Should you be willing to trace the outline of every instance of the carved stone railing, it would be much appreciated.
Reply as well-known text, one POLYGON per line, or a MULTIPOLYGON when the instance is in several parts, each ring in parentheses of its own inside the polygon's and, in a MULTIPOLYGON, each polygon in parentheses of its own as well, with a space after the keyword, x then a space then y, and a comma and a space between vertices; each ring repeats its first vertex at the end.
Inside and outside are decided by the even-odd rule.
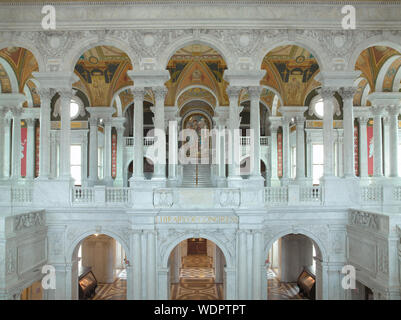
POLYGON ((321 203, 322 201, 322 188, 319 186, 311 186, 313 187, 307 186, 301 186, 300 189, 300 199, 299 197, 300 202, 304 202, 321 203))
POLYGON ((94 188, 86 187, 73 187, 72 192, 72 203, 82 203, 89 204, 94 202, 94 196, 95 196, 94 192, 94 188))
POLYGON ((380 185, 371 185, 367 186, 361 186, 360 191, 361 198, 360 200, 362 204, 381 204, 383 200, 383 187, 380 185))
MULTIPOLYGON (((145 146, 149 146, 153 145, 155 141, 155 137, 144 137, 143 140, 143 145, 145 146)), ((135 145, 135 138, 133 137, 124 137, 125 141, 125 146, 127 147, 131 147, 135 145)))
POLYGON ((17 187, 12 187, 11 190, 11 199, 13 203, 18 204, 28 204, 32 203, 33 197, 33 187, 31 186, 19 186, 17 187))
POLYGON ((121 187, 109 187, 111 188, 106 188, 106 203, 112 203, 117 204, 128 203, 129 201, 129 188, 121 187))
POLYGON ((266 187, 265 190, 264 196, 265 204, 270 206, 271 205, 276 206, 283 205, 287 205, 288 203, 288 188, 286 187, 266 187))

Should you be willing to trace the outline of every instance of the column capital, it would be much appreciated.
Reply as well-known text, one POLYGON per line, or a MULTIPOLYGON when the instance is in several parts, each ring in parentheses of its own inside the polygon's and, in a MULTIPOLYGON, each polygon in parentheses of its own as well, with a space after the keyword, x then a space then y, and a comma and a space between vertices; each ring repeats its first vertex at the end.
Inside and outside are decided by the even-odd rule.
POLYGON ((136 99, 137 100, 143 101, 146 93, 146 91, 144 87, 132 87, 131 90, 132 95, 133 93, 134 99, 134 104, 136 99))
POLYGON ((90 125, 90 127, 92 127, 97 126, 98 122, 98 117, 95 115, 91 116, 93 115, 91 115, 88 120, 88 121, 90 125))
POLYGON ((13 107, 15 108, 11 108, 11 110, 10 110, 12 114, 13 117, 21 117, 21 116, 23 112, 23 108, 21 107, 13 107))
POLYGON ((391 116, 398 116, 400 114, 401 110, 401 106, 399 105, 390 105, 386 107, 386 109, 387 113, 391 116))
MULTIPOLYGON (((39 95, 41 100, 42 103, 43 101, 44 100, 48 100, 50 101, 56 93, 56 90, 52 88, 40 88, 36 90, 39 95)), ((42 108, 42 104, 41 102, 41 106, 42 108)), ((50 105, 49 106, 50 108, 50 105)))
POLYGON ((333 87, 323 87, 319 89, 318 92, 322 97, 325 100, 330 100, 334 98, 334 95, 337 90, 333 87))
POLYGON ((28 127, 32 127, 35 123, 35 119, 33 118, 29 118, 25 119, 26 122, 28 127))
POLYGON ((71 99, 75 96, 76 92, 77 91, 71 88, 60 88, 56 90, 59 93, 60 97, 60 99, 73 100, 71 99))
POLYGON ((349 99, 353 99, 355 92, 356 94, 357 88, 351 86, 349 87, 341 87, 338 91, 338 92, 343 99, 345 100, 349 99))
POLYGON ((385 106, 383 105, 372 105, 371 107, 371 111, 373 116, 376 117, 380 116, 381 118, 384 115, 385 111, 385 106))
POLYGON ((282 117, 269 117, 268 119, 270 123, 270 130, 276 132, 281 125, 282 121, 282 117))
POLYGON ((107 117, 108 118, 103 118, 103 122, 105 127, 108 126, 106 127, 111 127, 112 125, 112 119, 107 117))
POLYGON ((243 88, 242 86, 229 86, 226 88, 226 92, 230 100, 231 99, 238 99, 240 93, 243 88))
POLYGON ((259 86, 249 86, 247 89, 250 100, 259 100, 260 98, 260 96, 263 90, 263 88, 259 86))
POLYGON ((168 91, 168 89, 164 86, 155 86, 157 87, 152 87, 152 90, 155 98, 156 104, 157 102, 158 101, 162 101, 164 104, 165 97, 168 91))
POLYGON ((369 122, 370 117, 367 115, 358 115, 357 118, 360 125, 367 125, 368 120, 369 122))

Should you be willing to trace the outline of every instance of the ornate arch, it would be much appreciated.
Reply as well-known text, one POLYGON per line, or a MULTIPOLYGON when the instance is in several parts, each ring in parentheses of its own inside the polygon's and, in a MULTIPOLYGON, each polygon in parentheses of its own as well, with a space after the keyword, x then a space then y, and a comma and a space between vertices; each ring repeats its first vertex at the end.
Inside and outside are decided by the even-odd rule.
MULTIPOLYGON (((203 85, 198 85, 190 85, 184 88, 176 95, 175 104, 177 106, 180 108, 177 104, 180 97, 180 96, 189 90, 193 89, 194 88, 199 88, 204 90, 208 92, 213 96, 216 101, 216 107, 219 101, 216 94, 208 87, 203 85)), ((190 101, 186 101, 181 107, 185 105, 185 104, 190 101)), ((195 98, 195 100, 200 100, 202 99, 195 98)), ((210 104, 208 101, 207 103, 210 105, 210 104)), ((212 108, 214 107, 212 106, 211 106, 212 108)))
POLYGON ((324 241, 318 237, 313 233, 306 229, 301 227, 293 226, 277 232, 265 242, 264 249, 264 253, 268 254, 267 253, 272 246, 274 242, 286 235, 291 234, 300 234, 308 237, 312 240, 313 240, 317 247, 316 249, 320 252, 322 260, 324 261, 328 261, 328 257, 329 257, 327 248, 326 247, 323 243, 324 241))
POLYGON ((203 34, 199 34, 197 38, 193 35, 184 37, 173 42, 166 47, 163 52, 162 51, 158 57, 158 60, 162 68, 166 68, 171 57, 181 48, 191 45, 196 44, 200 44, 208 46, 214 49, 220 53, 222 57, 225 61, 228 69, 233 69, 234 58, 228 49, 218 40, 208 35, 203 34))
POLYGON ((90 49, 99 46, 112 46, 124 52, 129 58, 134 69, 139 67, 139 58, 129 45, 128 42, 122 40, 118 38, 106 35, 103 39, 99 39, 99 36, 94 36, 77 42, 67 53, 65 57, 65 69, 73 71, 81 55, 90 49))
POLYGON ((221 249, 224 255, 226 262, 227 268, 234 267, 234 257, 230 253, 228 249, 222 242, 212 235, 207 232, 197 231, 188 231, 184 234, 179 236, 172 240, 166 245, 164 251, 160 253, 162 258, 161 261, 161 268, 168 268, 168 261, 171 253, 176 246, 183 241, 191 238, 198 237, 204 238, 213 242, 221 249))
POLYGON ((124 240, 124 237, 123 237, 114 230, 106 228, 103 228, 99 231, 96 230, 96 227, 88 227, 88 231, 81 232, 81 233, 68 243, 67 247, 66 256, 68 260, 69 261, 67 262, 72 261, 74 252, 79 243, 87 237, 96 233, 108 235, 116 240, 121 244, 125 251, 128 257, 131 257, 131 254, 129 244, 126 242, 130 239, 124 240))
POLYGON ((45 59, 42 55, 38 49, 38 48, 33 45, 32 46, 26 38, 22 41, 17 39, 10 41, 4 41, 0 42, 0 50, 10 47, 18 47, 22 48, 31 52, 34 58, 35 58, 38 65, 38 71, 41 72, 45 72, 46 70, 46 66, 45 59))
POLYGON ((377 46, 386 46, 398 51, 400 54, 401 52, 401 43, 386 39, 385 38, 382 34, 375 36, 374 36, 367 39, 363 41, 354 48, 356 49, 353 50, 348 63, 347 69, 354 71, 356 66, 357 60, 361 53, 366 49, 370 47, 377 46))
POLYGON ((319 66, 320 71, 324 70, 328 67, 324 56, 328 54, 324 52, 324 50, 318 44, 311 40, 306 38, 301 40, 289 40, 288 36, 276 39, 266 45, 261 46, 256 53, 255 58, 256 65, 260 67, 257 67, 260 69, 262 65, 264 57, 271 51, 277 47, 287 45, 295 45, 299 47, 307 49, 311 53, 312 53, 317 62, 319 66))

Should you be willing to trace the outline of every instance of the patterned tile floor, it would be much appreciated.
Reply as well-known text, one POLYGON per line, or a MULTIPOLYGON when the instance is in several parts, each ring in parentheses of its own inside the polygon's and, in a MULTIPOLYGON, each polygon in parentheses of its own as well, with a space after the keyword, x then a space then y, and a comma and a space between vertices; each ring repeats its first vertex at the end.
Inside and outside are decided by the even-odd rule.
POLYGON ((288 283, 280 282, 273 270, 269 269, 267 272, 268 290, 268 300, 291 300, 295 299, 298 300, 302 299, 303 300, 307 300, 299 294, 299 289, 296 283, 288 283))
POLYGON ((126 269, 122 270, 119 270, 118 278, 114 282, 110 284, 106 284, 98 283, 98 287, 96 288, 96 292, 94 296, 93 296, 91 300, 126 300, 126 293, 127 287, 126 282, 126 269))
POLYGON ((215 275, 214 270, 212 267, 212 262, 211 258, 204 255, 191 255, 183 257, 182 266, 180 273, 180 282, 176 284, 171 284, 171 299, 176 300, 223 300, 223 284, 215 284, 215 275))

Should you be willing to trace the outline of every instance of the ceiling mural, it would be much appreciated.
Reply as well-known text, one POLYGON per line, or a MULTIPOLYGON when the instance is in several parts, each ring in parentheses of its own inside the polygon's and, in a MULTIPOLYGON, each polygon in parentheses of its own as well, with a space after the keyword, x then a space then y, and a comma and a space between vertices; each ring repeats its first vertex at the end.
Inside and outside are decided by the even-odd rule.
POLYGON ((393 91, 393 87, 395 79, 395 77, 397 73, 400 69, 401 65, 401 58, 399 58, 395 60, 388 69, 385 75, 383 82, 383 91, 385 91, 389 92, 393 91))
MULTIPOLYGON (((91 104, 91 106, 106 106, 110 105, 114 94, 117 90, 129 85, 133 85, 132 81, 127 75, 127 70, 132 70, 132 65, 128 56, 122 51, 116 48, 109 46, 99 46, 86 51, 80 58, 75 67, 75 71, 86 88, 83 91, 87 93, 91 104)), ((76 82, 73 86, 79 86, 76 82)))
MULTIPOLYGON (((130 89, 127 88, 127 89, 121 91, 118 95, 120 99, 123 113, 127 107, 129 107, 134 101, 134 97, 130 89)), ((153 104, 154 100, 154 98, 152 94, 148 91, 146 91, 145 95, 144 100, 149 102, 153 104)))
POLYGON ((0 79, 1 89, 1 93, 10 93, 12 92, 12 88, 10 80, 8 75, 5 69, 1 63, 0 64, 0 79))
POLYGON ((392 56, 400 54, 395 50, 391 48, 383 46, 373 46, 375 47, 370 47, 361 52, 361 53, 357 60, 356 64, 355 69, 361 71, 361 76, 367 79, 371 88, 376 88, 376 83, 377 77, 381 68, 386 61, 392 56))
POLYGON ((261 83, 277 90, 281 95, 285 105, 303 105, 306 96, 314 87, 318 86, 318 82, 314 78, 320 70, 317 62, 313 55, 306 49, 294 45, 278 46, 268 53, 264 58, 262 64, 262 69, 267 71, 261 83))
POLYGON ((354 93, 353 104, 355 106, 361 106, 362 100, 362 96, 365 89, 368 83, 369 82, 365 79, 362 79, 358 84, 355 94, 354 93))
MULTIPOLYGON (((18 83, 19 88, 18 89, 20 93, 23 93, 23 89, 28 79, 32 77, 32 72, 38 71, 38 65, 36 60, 34 56, 30 51, 23 48, 17 47, 8 47, 0 50, 0 57, 4 58, 9 64, 13 70, 16 76, 18 83)), ((4 80, 4 73, 5 71, 3 67, 1 67, 0 72, 0 79, 3 87, 3 82, 6 87, 5 92, 11 92, 11 87, 7 88, 7 81, 4 80)))
MULTIPOLYGON (((204 45, 194 44, 180 49, 172 56, 166 68, 170 73, 170 79, 166 84, 168 91, 166 99, 166 105, 174 105, 177 95, 187 87, 196 85, 209 87, 215 93, 219 101, 219 105, 228 105, 228 98, 225 92, 227 84, 223 78, 223 74, 227 67, 225 62, 221 55, 214 49, 204 45)), ((194 99, 199 92, 192 92, 195 94, 194 99)))
POLYGON ((185 91, 185 92, 181 94, 177 102, 177 104, 179 108, 188 102, 192 100, 198 100, 205 101, 209 102, 211 106, 215 107, 216 105, 216 100, 214 96, 208 91, 202 88, 196 87, 195 87, 185 91))

